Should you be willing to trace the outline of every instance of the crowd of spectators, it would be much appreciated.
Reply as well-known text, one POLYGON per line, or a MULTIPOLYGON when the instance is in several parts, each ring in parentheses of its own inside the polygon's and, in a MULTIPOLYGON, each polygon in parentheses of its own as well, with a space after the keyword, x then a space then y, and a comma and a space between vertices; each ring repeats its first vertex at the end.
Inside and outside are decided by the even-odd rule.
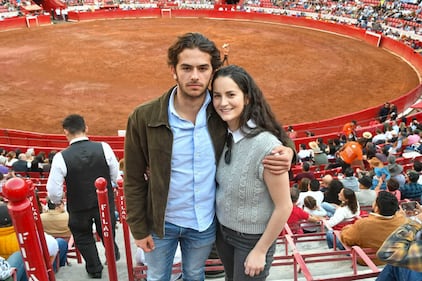
POLYGON ((315 0, 301 0, 297 1, 279 0, 246 0, 243 7, 246 11, 252 6, 254 11, 276 13, 281 13, 287 15, 310 17, 315 19, 326 20, 343 24, 351 24, 364 29, 376 32, 381 33, 394 39, 402 41, 414 49, 420 49, 421 47, 419 36, 422 34, 422 14, 421 16, 422 5, 419 1, 411 4, 404 1, 389 1, 369 0, 357 1, 341 0, 337 1, 315 0))
MULTIPOLYGON (((422 48, 422 17, 421 13, 422 9, 422 3, 418 0, 404 0, 400 1, 361 0, 356 1, 344 0, 335 1, 325 0, 245 0, 239 2, 235 10, 260 12, 289 15, 294 16, 304 16, 322 20, 327 20, 339 23, 352 24, 361 28, 381 33, 385 35, 404 42, 414 49, 418 50, 422 48), (413 3, 407 3, 404 1, 413 1, 413 3)), ((156 5, 157 8, 164 3, 171 4, 171 8, 203 8, 210 9, 214 8, 216 1, 202 0, 188 1, 190 0, 160 1, 131 0, 97 1, 91 0, 66 0, 65 3, 70 7, 79 7, 96 5, 100 9, 101 3, 109 5, 112 4, 123 9, 136 8, 145 8, 141 5, 156 5)), ((0 18, 6 18, 8 12, 20 11, 20 6, 25 4, 24 2, 12 0, 2 0, 0 3, 0 18)))
MULTIPOLYGON (((308 144, 309 148, 304 144, 299 144, 300 149, 298 154, 301 170, 297 170, 291 175, 292 195, 292 201, 296 205, 288 221, 289 227, 293 233, 320 232, 321 226, 309 231, 310 222, 320 221, 325 228, 326 239, 328 248, 336 247, 343 250, 355 246, 376 251, 380 250, 377 255, 370 256, 373 262, 378 265, 389 263, 386 269, 390 271, 399 269, 395 265, 405 266, 408 274, 422 275, 420 271, 420 261, 413 261, 414 257, 409 258, 409 266, 400 263, 406 259, 391 254, 391 248, 388 252, 383 248, 390 247, 392 243, 390 234, 398 232, 398 227, 407 226, 409 219, 414 219, 418 213, 401 206, 414 203, 419 212, 422 193, 422 153, 419 149, 422 143, 422 125, 415 118, 396 118, 395 112, 386 103, 385 110, 380 110, 379 118, 384 117, 384 129, 379 129, 376 136, 366 131, 361 135, 350 134, 343 147, 357 138, 362 145, 357 146, 362 156, 360 160, 365 164, 357 166, 357 158, 340 172, 332 176, 323 171, 330 171, 330 166, 315 165, 312 155, 314 141, 308 144), (387 130, 393 130, 395 134, 389 134, 388 138, 378 138, 376 145, 373 141, 374 137, 386 133, 387 130), (304 208, 310 199, 314 202, 311 208, 304 208), (316 216, 313 210, 325 211, 325 214, 320 212, 316 216), (322 191, 323 199, 316 195, 322 191), (313 186, 319 186, 319 189, 312 189, 313 186), (297 227, 304 225, 301 229, 297 227)), ((376 280, 396 280, 385 272, 381 272, 382 278, 376 280)), ((415 232, 421 230, 422 222, 416 218, 415 232)), ((406 244, 394 245, 396 251, 404 251, 406 244)), ((330 153, 319 140, 318 145, 324 153, 330 153)), ((339 157, 339 153, 334 150, 333 157, 339 157)), ((417 243, 410 239, 408 243, 417 243)), ((402 279, 406 280, 420 280, 418 279, 402 279)), ((419 256, 421 251, 416 250, 419 256)))

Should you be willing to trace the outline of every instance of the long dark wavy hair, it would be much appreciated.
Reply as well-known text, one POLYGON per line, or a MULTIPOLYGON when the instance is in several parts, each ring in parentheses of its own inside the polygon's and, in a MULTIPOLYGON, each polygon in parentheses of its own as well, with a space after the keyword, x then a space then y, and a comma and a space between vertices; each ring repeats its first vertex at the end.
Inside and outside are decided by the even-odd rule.
POLYGON ((240 130, 244 133, 246 137, 253 137, 264 131, 269 131, 281 141, 283 145, 287 145, 293 148, 292 141, 275 117, 261 90, 250 75, 242 67, 234 65, 228 65, 230 66, 223 67, 216 71, 211 82, 211 90, 213 93, 214 81, 220 77, 228 77, 232 79, 243 93, 248 102, 245 106, 241 114, 239 122, 240 130), (248 120, 253 120, 256 126, 257 127, 252 128, 247 124, 248 120))
POLYGON ((352 213, 356 213, 358 209, 358 205, 356 196, 354 191, 348 188, 344 188, 343 191, 344 196, 346 200, 346 202, 344 202, 344 206, 348 206, 352 213))

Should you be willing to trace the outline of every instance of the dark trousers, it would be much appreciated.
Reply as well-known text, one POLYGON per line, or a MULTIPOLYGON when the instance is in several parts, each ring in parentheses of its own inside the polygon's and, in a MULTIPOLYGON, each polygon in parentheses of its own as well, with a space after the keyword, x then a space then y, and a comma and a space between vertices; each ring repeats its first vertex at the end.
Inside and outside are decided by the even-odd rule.
MULTIPOLYGON (((96 207, 91 209, 74 212, 69 212, 69 226, 74 238, 76 246, 85 260, 86 266, 86 271, 89 273, 95 273, 102 272, 103 266, 99 257, 95 239, 94 238, 92 225, 94 224, 98 234, 102 241, 102 230, 99 209, 96 207)), ((115 224, 116 222, 114 212, 115 211, 114 204, 110 204, 110 216, 112 224, 110 228, 115 238, 115 224)), ((116 242, 114 242, 116 256, 119 251, 116 242)))
POLYGON ((342 173, 344 173, 347 168, 351 167, 351 165, 345 162, 339 157, 337 157, 336 160, 336 162, 328 165, 326 168, 327 169, 331 169, 339 167, 343 168, 342 169, 342 173))
POLYGON ((221 260, 224 266, 226 277, 226 281, 240 280, 245 281, 249 280, 260 281, 266 280, 272 263, 276 245, 275 241, 266 254, 266 264, 264 270, 257 276, 251 277, 245 274, 245 270, 244 263, 249 253, 254 247, 262 235, 263 234, 247 234, 238 232, 227 228, 221 225, 217 228, 216 245, 221 260))

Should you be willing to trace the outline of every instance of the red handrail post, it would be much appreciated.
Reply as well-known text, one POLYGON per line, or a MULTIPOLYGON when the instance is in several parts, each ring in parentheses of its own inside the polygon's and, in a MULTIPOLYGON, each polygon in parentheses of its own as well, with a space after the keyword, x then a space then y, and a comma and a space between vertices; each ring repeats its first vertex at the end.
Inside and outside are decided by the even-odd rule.
POLYGON ((126 203, 124 197, 123 183, 123 179, 119 179, 117 180, 118 190, 118 204, 120 216, 120 220, 122 225, 125 245, 126 258, 128 273, 128 280, 130 281, 134 281, 134 271, 132 259, 131 245, 130 240, 130 236, 129 227, 126 221, 126 203))
MULTIPOLYGON (((28 191, 28 198, 31 204, 31 207, 34 220, 37 229, 38 235, 40 242, 43 251, 42 251, 46 265, 48 275, 50 281, 56 281, 55 275, 49 253, 47 243, 45 238, 44 229, 42 224, 38 202, 36 198, 34 183, 29 179, 27 179, 26 182, 29 188, 28 191)), ((56 254, 59 255, 59 253, 56 254)))
POLYGON ((99 177, 95 182, 95 185, 97 189, 98 202, 102 229, 104 248, 105 246, 105 251, 109 276, 109 280, 112 281, 118 280, 117 275, 117 271, 115 258, 114 241, 113 233, 111 228, 113 227, 110 216, 110 211, 107 190, 107 181, 103 177, 99 177))
POLYGON ((27 197, 29 193, 29 185, 21 178, 11 178, 6 183, 3 189, 3 194, 8 200, 8 209, 11 216, 24 262, 27 274, 29 280, 49 281, 49 277, 46 268, 46 264, 44 259, 43 252, 34 219, 31 203, 27 197))

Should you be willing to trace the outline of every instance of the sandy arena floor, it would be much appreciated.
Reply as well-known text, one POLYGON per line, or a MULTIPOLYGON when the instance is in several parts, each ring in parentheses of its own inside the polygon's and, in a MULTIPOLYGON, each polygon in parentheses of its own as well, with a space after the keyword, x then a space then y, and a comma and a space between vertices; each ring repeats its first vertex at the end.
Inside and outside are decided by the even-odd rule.
POLYGON ((118 129, 125 129, 127 117, 136 105, 160 95, 174 83, 166 62, 166 51, 177 36, 187 32, 202 32, 221 46, 225 41, 231 44, 230 63, 242 65, 253 75, 263 90, 278 118, 284 125, 328 118, 374 106, 399 96, 414 88, 419 83, 417 74, 406 62, 384 50, 354 39, 318 31, 271 23, 225 20, 173 18, 169 19, 139 19, 96 21, 60 24, 35 28, 0 32, 0 92, 3 108, 0 112, 0 127, 51 133, 61 133, 60 121, 69 113, 79 113, 85 116, 90 129, 89 133, 95 135, 116 135, 118 129))

